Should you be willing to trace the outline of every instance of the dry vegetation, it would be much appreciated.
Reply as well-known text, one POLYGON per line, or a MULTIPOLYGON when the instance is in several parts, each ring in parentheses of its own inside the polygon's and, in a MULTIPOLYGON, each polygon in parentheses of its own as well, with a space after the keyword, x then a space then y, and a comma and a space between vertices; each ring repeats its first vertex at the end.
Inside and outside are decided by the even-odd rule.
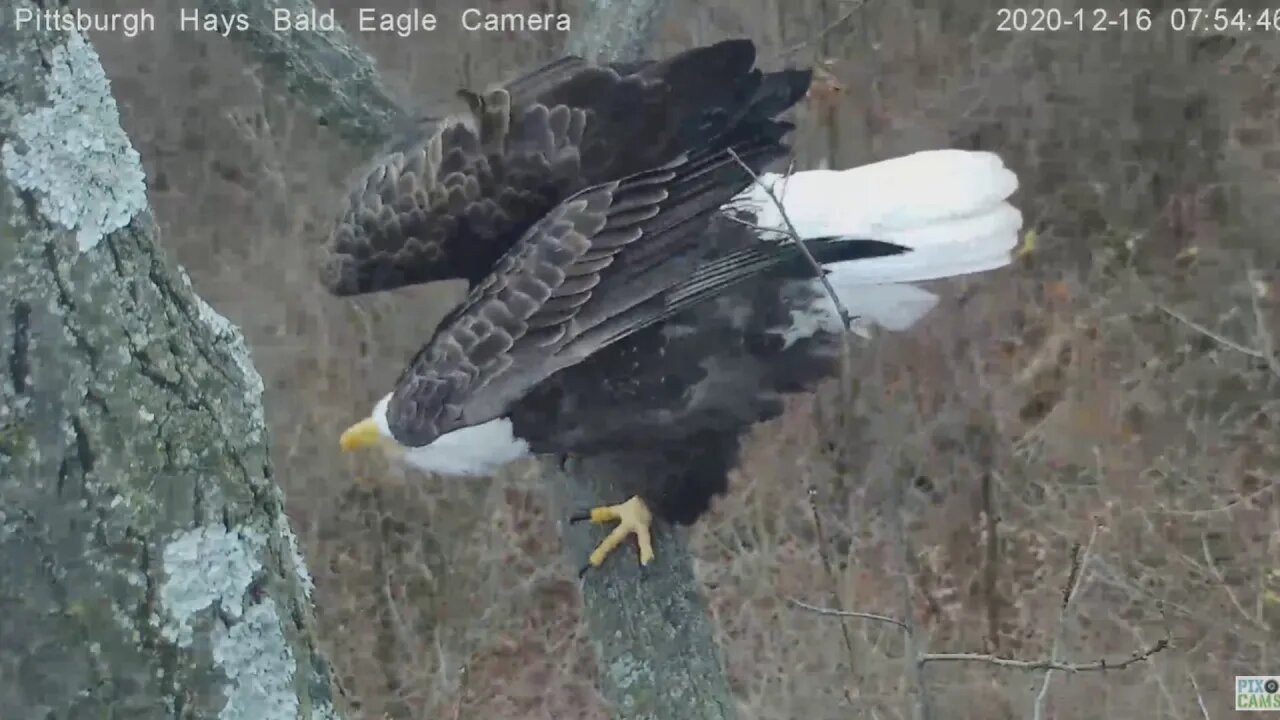
MULTIPOLYGON (((1148 33, 998 34, 993 4, 870 2, 824 35, 821 30, 846 11, 836 0, 754 0, 704 4, 672 14, 661 50, 743 33, 794 63, 822 63, 824 89, 800 112, 800 162, 856 163, 927 147, 954 146, 999 151, 1024 180, 1019 199, 1036 244, 1011 270, 940 286, 950 300, 914 332, 854 346, 847 375, 757 430, 728 496, 689 537, 747 718, 904 717, 905 653, 973 652, 1075 663, 1124 658, 1167 637, 1173 647, 1122 671, 1054 673, 1044 694, 1045 673, 972 662, 928 662, 921 676, 937 718, 1220 718, 1230 713, 1230 676, 1275 670, 1280 603, 1280 503, 1280 370, 1275 344, 1280 331, 1280 34, 1188 39, 1157 25, 1148 33), (913 620, 914 651, 893 623, 825 616, 796 606, 789 599, 913 620), (1074 553, 1079 566, 1071 605, 1062 611, 1074 553)), ((146 163, 164 241, 207 300, 245 328, 264 379, 278 473, 317 582, 320 620, 359 716, 373 718, 604 718, 577 612, 575 581, 538 485, 526 466, 489 482, 443 483, 335 452, 336 433, 372 400, 446 307, 444 293, 428 289, 347 303, 326 297, 313 281, 315 249, 356 154, 310 122, 243 63, 227 40, 160 33, 133 38, 97 37, 130 132, 146 163)), ((361 37, 393 85, 422 107, 557 53, 559 35, 495 38, 439 34, 421 40, 361 37)))

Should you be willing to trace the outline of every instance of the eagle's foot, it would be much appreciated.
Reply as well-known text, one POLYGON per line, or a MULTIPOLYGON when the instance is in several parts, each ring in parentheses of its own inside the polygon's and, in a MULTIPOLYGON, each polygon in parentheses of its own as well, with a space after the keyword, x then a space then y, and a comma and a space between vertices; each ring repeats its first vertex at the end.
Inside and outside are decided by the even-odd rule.
POLYGON ((641 570, 652 561, 654 555, 650 531, 652 520, 652 513, 640 496, 634 496, 620 505, 597 507, 586 513, 571 516, 570 522, 589 521, 594 524, 602 524, 612 521, 618 521, 617 525, 589 556, 588 563, 579 571, 579 577, 583 577, 590 568, 600 566, 608 554, 620 544, 630 534, 635 533, 637 540, 641 570))

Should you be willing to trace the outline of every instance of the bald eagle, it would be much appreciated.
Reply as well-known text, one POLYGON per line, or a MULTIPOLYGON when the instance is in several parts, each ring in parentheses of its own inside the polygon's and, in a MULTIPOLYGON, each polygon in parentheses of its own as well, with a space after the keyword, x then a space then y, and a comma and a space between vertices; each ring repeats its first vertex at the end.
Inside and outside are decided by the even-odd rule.
POLYGON ((671 452, 687 452, 691 461, 677 478, 658 473, 630 499, 573 518, 620 525, 591 555, 586 567, 597 566, 627 533, 636 533, 642 566, 653 558, 648 528, 654 516, 678 523, 692 522, 722 489, 742 429, 779 411, 781 393, 806 390, 832 370, 841 327, 793 233, 824 269, 837 296, 868 320, 891 329, 905 329, 937 299, 902 283, 993 269, 1007 264, 1021 225, 1021 214, 1006 202, 1018 180, 993 154, 943 149, 849 170, 816 170, 780 176, 762 170, 789 151, 783 140, 793 125, 777 118, 807 94, 809 71, 759 71, 751 41, 729 40, 656 61, 594 65, 570 56, 480 94, 462 90, 469 111, 437 122, 394 145, 357 183, 330 236, 321 279, 334 294, 350 295, 460 277, 470 289, 367 417, 342 433, 342 449, 389 445, 419 469, 478 476, 529 453, 624 453, 642 463, 671 452))

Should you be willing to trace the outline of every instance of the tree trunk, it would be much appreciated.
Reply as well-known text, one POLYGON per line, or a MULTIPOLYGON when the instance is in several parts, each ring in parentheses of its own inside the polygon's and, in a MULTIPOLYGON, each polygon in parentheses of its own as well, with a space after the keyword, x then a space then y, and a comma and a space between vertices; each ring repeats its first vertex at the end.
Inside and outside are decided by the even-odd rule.
POLYGON ((272 477, 261 403, 262 386, 238 330, 197 297, 182 272, 168 267, 157 246, 139 158, 124 134, 98 56, 83 36, 2 25, 0 33, 0 268, 0 614, 0 718, 69 718, 78 717, 280 719, 335 717, 328 672, 312 633, 309 580, 272 477))

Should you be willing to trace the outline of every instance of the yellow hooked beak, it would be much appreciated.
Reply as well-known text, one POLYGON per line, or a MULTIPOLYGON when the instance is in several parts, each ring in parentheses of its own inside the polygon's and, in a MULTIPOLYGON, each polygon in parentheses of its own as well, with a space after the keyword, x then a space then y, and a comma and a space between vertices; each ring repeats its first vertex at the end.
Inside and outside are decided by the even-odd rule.
POLYGON ((349 451, 371 447, 380 444, 381 436, 377 425, 372 418, 367 418, 351 426, 343 432, 340 438, 340 446, 343 451, 349 451))

